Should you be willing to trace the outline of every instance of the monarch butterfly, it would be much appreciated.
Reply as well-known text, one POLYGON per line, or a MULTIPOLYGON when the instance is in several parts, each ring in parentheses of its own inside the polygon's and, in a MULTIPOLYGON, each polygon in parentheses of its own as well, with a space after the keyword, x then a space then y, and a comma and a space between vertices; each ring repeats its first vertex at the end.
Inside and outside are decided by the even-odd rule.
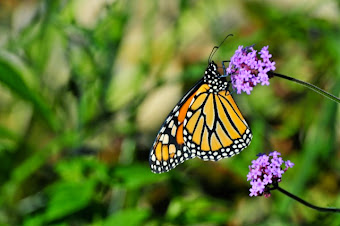
POLYGON ((251 130, 242 115, 231 94, 228 90, 230 84, 226 80, 226 76, 222 76, 218 71, 218 67, 211 59, 213 55, 219 47, 215 46, 208 59, 208 66, 204 73, 203 78, 196 83, 183 97, 169 114, 162 126, 154 142, 149 155, 149 161, 152 172, 157 173, 167 172, 186 160, 197 157, 206 161, 217 161, 223 158, 231 157, 239 153, 250 144, 252 137, 251 130))

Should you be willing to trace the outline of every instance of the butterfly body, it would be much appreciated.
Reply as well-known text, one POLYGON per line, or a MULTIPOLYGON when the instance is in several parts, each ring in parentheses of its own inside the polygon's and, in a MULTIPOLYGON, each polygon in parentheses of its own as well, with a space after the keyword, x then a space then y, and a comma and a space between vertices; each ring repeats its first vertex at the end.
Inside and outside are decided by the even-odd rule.
POLYGON ((186 160, 196 157, 206 160, 217 161, 223 158, 230 157, 239 153, 250 144, 252 136, 250 129, 247 124, 228 90, 229 84, 224 77, 217 71, 217 66, 212 60, 205 71, 204 77, 191 88, 170 113, 163 124, 154 142, 150 152, 149 159, 150 165, 152 172, 157 173, 167 172, 186 160))

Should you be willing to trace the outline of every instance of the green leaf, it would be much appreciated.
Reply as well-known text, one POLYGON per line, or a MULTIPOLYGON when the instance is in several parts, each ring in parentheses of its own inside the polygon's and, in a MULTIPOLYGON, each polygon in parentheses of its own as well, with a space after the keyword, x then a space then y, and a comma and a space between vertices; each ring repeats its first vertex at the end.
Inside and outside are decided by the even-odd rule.
POLYGON ((57 130, 60 125, 59 125, 55 116, 51 108, 43 98, 39 92, 28 86, 23 77, 24 74, 27 73, 27 68, 25 68, 21 62, 16 58, 13 60, 14 58, 8 54, 2 53, 0 55, 0 82, 6 86, 10 89, 12 93, 29 102, 33 105, 36 111, 45 119, 48 124, 53 130, 57 130))
POLYGON ((8 129, 4 127, 0 126, 0 138, 2 138, 12 140, 17 140, 19 139, 17 135, 8 129))
POLYGON ((35 215, 33 216, 28 217, 30 218, 25 219, 24 223, 22 224, 25 226, 37 226, 44 225, 44 216, 42 215, 35 215))
POLYGON ((10 179, 7 183, 3 184, 1 188, 2 196, 0 196, 0 203, 2 199, 7 199, 12 200, 15 196, 17 191, 22 189, 22 183, 42 166, 46 162, 48 157, 50 157, 55 150, 58 151, 62 150, 63 147, 72 146, 78 139, 77 134, 70 133, 66 133, 56 138, 52 141, 44 148, 31 154, 29 158, 22 162, 18 167, 14 168, 11 172, 10 179))
POLYGON ((93 194, 94 194, 95 184, 93 180, 83 181, 78 183, 70 182, 60 182, 55 184, 49 188, 50 199, 46 213, 45 217, 46 221, 50 221, 64 217, 73 213, 87 206, 91 199, 93 194))
POLYGON ((0 153, 3 151, 9 151, 14 150, 17 146, 20 140, 19 136, 8 129, 0 126, 0 153))
POLYGON ((119 225, 130 226, 138 225, 142 225, 142 223, 150 214, 151 213, 147 210, 131 209, 126 209, 117 212, 109 217, 108 218, 103 224, 104 226, 119 225))
POLYGON ((203 196, 198 196, 202 194, 196 194, 192 193, 190 197, 185 197, 177 198, 173 199, 169 205, 167 213, 167 218, 172 221, 180 224, 181 225, 195 224, 199 223, 202 224, 210 222, 214 224, 221 225, 228 221, 232 214, 225 204, 216 200, 210 199, 203 196))
POLYGON ((103 183, 107 183, 111 179, 108 174, 108 170, 106 165, 98 160, 97 158, 79 156, 61 161, 56 165, 55 170, 56 172, 63 181, 80 182, 92 178, 97 181, 99 181, 103 183))
POLYGON ((121 180, 124 187, 133 189, 142 187, 143 186, 162 181, 168 177, 168 175, 166 174, 156 174, 152 173, 148 165, 132 165, 128 166, 120 166, 116 168, 114 172, 114 176, 119 178, 121 180))

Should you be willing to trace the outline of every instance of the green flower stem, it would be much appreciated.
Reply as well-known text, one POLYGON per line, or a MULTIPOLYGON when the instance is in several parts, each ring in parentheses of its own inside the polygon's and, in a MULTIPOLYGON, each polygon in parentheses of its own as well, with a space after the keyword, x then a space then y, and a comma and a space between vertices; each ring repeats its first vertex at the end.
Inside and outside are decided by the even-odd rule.
POLYGON ((311 204, 292 194, 285 190, 281 188, 278 185, 274 187, 273 190, 276 189, 286 195, 292 198, 306 206, 319 211, 326 212, 340 212, 340 209, 338 208, 329 208, 319 207, 311 204))
POLYGON ((274 76, 282 78, 295 82, 304 86, 326 97, 340 104, 340 99, 337 97, 323 90, 316 86, 306 82, 301 81, 291 77, 284 75, 272 72, 270 72, 269 75, 270 77, 274 77, 274 76))

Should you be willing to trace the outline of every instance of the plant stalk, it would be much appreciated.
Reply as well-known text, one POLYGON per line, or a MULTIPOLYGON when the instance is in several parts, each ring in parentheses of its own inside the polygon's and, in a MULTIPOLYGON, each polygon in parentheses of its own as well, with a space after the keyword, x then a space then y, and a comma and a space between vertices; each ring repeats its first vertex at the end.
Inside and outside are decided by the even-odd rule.
POLYGON ((277 185, 274 189, 280 190, 279 191, 293 199, 294 199, 299 202, 306 206, 319 211, 326 212, 340 212, 340 210, 339 208, 335 208, 331 207, 330 208, 320 207, 313 205, 298 197, 294 195, 283 189, 277 185))
POLYGON ((299 80, 288 76, 272 72, 270 72, 269 75, 270 77, 274 77, 274 76, 286 79, 302 85, 324 96, 340 104, 340 99, 332 94, 329 93, 312 84, 305 82, 299 80))

